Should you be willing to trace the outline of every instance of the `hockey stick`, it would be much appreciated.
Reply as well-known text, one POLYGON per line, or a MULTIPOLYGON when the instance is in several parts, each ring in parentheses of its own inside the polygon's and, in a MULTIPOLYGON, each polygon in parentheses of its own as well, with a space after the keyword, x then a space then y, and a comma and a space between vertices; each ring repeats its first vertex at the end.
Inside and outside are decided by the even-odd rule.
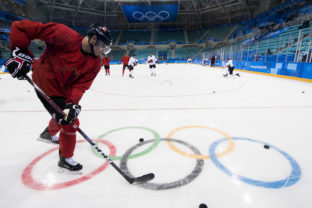
MULTIPOLYGON (((127 175, 104 153, 85 133, 77 126, 74 123, 73 126, 84 138, 84 139, 88 141, 95 150, 101 154, 104 158, 108 162, 125 178, 130 184, 139 183, 143 183, 153 179, 156 176, 152 173, 146 174, 142 176, 134 178, 127 175)), ((66 116, 62 109, 58 106, 57 106, 55 102, 31 80, 31 78, 26 75, 24 77, 34 88, 56 111, 64 116, 66 116)))

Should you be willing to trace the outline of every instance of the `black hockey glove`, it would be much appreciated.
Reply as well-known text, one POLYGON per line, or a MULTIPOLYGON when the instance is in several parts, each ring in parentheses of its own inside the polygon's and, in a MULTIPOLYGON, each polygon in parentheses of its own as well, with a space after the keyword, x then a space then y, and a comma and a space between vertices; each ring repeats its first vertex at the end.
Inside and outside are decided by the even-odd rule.
POLYGON ((26 49, 21 49, 17 47, 13 47, 11 55, 11 59, 10 57, 5 63, 5 65, 7 69, 14 79, 15 78, 22 79, 24 75, 26 75, 30 70, 31 64, 33 63, 33 59, 32 55, 30 55, 26 49))
POLYGON ((63 111, 66 115, 65 117, 62 115, 58 113, 57 114, 53 114, 53 118, 54 118, 56 122, 62 125, 67 125, 72 123, 78 116, 81 110, 81 106, 76 104, 68 103, 65 106, 64 111, 63 111))

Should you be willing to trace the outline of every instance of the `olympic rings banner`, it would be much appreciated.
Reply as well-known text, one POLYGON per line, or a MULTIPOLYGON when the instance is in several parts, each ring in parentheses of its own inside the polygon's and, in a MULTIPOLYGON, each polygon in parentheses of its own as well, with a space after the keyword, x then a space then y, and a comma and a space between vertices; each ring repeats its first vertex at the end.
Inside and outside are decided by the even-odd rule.
POLYGON ((163 22, 173 22, 177 21, 178 13, 178 4, 169 4, 165 5, 159 5, 145 6, 123 5, 121 7, 129 23, 130 22, 140 22, 144 23, 148 22, 152 23, 163 22))

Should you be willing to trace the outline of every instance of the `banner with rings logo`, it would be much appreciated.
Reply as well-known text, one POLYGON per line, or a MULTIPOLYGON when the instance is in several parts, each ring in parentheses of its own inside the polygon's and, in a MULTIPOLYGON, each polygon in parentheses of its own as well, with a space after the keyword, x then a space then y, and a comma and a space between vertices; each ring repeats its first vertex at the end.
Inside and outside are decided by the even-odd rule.
POLYGON ((178 4, 167 4, 165 5, 160 5, 142 6, 126 5, 122 5, 121 7, 129 23, 130 22, 140 22, 144 23, 148 22, 150 23, 165 22, 173 22, 177 21, 178 13, 178 4))

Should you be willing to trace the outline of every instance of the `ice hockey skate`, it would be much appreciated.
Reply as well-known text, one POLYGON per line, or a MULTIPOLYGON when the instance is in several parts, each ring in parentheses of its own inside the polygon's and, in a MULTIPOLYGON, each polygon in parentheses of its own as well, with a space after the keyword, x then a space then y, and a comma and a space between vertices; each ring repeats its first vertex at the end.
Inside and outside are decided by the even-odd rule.
POLYGON ((65 158, 61 156, 60 155, 60 159, 58 163, 59 169, 59 173, 63 173, 75 175, 79 175, 82 174, 82 171, 81 171, 83 167, 80 163, 78 163, 71 158, 65 158))
POLYGON ((48 131, 48 126, 40 135, 38 139, 36 140, 41 141, 52 144, 59 144, 58 136, 55 135, 53 136, 52 137, 48 131))

